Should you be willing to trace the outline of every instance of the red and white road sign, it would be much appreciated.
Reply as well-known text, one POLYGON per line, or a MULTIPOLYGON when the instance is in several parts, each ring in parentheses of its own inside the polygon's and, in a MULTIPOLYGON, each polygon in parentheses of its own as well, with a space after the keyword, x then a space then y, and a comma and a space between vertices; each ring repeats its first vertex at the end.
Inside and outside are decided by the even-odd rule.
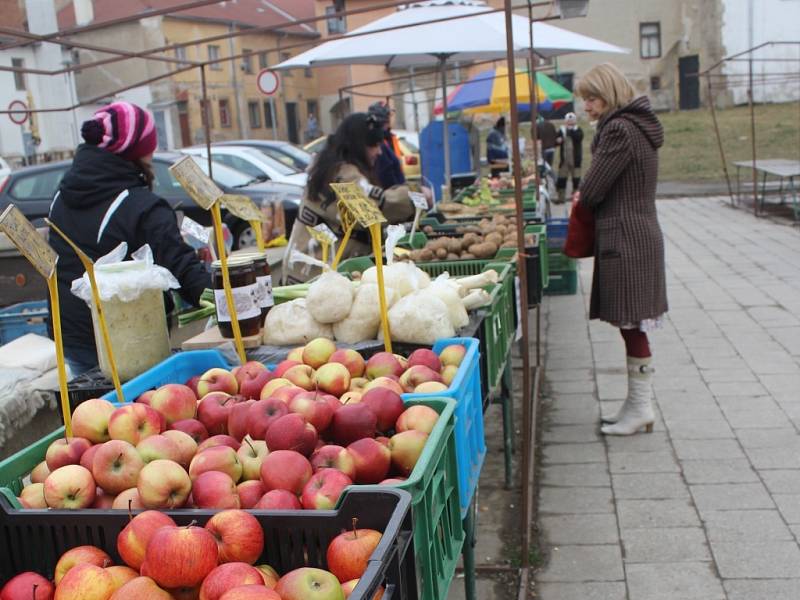
POLYGON ((265 95, 270 96, 275 94, 279 88, 280 82, 278 74, 274 71, 270 69, 262 69, 257 76, 257 85, 260 91, 265 95))
POLYGON ((29 119, 28 107, 22 100, 14 100, 9 103, 7 110, 15 112, 9 112, 8 115, 12 122, 19 125, 23 124, 29 119))

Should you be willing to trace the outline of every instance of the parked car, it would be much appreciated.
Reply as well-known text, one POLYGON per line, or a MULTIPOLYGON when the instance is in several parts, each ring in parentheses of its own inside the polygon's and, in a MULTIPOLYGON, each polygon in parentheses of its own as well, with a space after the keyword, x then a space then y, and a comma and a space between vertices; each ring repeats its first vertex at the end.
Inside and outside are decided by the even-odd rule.
MULTIPOLYGON (((62 178, 72 164, 67 160, 19 169, 0 179, 0 213, 8 204, 13 203, 37 226, 45 225, 43 220, 49 213, 50 205, 62 178)), ((213 164, 213 180, 227 193, 235 193, 247 195, 257 203, 267 200, 281 199, 284 207, 287 235, 291 228, 297 213, 303 190, 301 186, 275 182, 257 182, 252 177, 221 164, 213 164)), ((210 214, 195 204, 167 169, 183 155, 172 152, 158 152, 153 157, 154 192, 169 202, 173 209, 206 226, 211 224, 210 214)), ((239 248, 254 245, 255 235, 249 224, 224 211, 223 218, 234 236, 234 248, 239 248)), ((196 159, 203 171, 207 173, 207 161, 196 159)))
MULTIPOLYGON (((307 179, 306 173, 269 156, 256 148, 245 146, 219 146, 215 144, 211 146, 211 155, 214 162, 222 164, 242 172, 260 181, 273 181, 305 186, 307 179)), ((182 149, 181 152, 195 156, 207 157, 207 150, 205 145, 182 149)))
MULTIPOLYGON (((417 135, 403 130, 393 131, 397 137, 401 152, 400 160, 404 175, 409 180, 419 180, 421 177, 421 165, 418 145, 414 143, 413 139, 418 139, 417 135)), ((322 136, 310 142, 304 146, 304 149, 312 155, 318 154, 324 147, 327 140, 327 136, 322 136)))
POLYGON ((278 140, 247 139, 243 140, 238 140, 218 142, 214 145, 221 146, 246 146, 255 148, 268 156, 296 169, 300 171, 306 171, 311 163, 312 157, 307 151, 289 142, 278 140))
POLYGON ((7 161, 1 157, 0 158, 0 178, 1 178, 7 175, 11 172, 11 168, 7 161))

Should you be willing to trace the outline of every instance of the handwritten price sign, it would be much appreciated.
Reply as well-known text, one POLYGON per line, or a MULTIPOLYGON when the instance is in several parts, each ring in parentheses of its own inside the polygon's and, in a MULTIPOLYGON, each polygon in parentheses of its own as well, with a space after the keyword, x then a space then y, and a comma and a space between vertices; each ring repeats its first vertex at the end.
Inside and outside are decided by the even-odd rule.
POLYGON ((209 210, 215 202, 219 200, 224 196, 224 192, 215 184, 213 180, 206 175, 192 157, 186 156, 169 166, 169 170, 175 178, 195 202, 205 210, 209 210))
POLYGON ((249 222, 256 221, 260 222, 265 220, 264 214, 258 207, 252 199, 245 195, 231 194, 224 194, 221 199, 222 205, 231 213, 235 216, 241 219, 249 222))
POLYGON ((7 235, 12 242, 42 276, 48 278, 53 274, 58 256, 41 235, 15 205, 9 205, 0 216, 0 230, 7 235))
POLYGON ((337 205, 342 219, 342 224, 345 229, 351 228, 354 222, 365 228, 375 224, 386 222, 386 219, 374 202, 370 200, 356 183, 333 183, 329 184, 337 196, 338 201, 337 205))

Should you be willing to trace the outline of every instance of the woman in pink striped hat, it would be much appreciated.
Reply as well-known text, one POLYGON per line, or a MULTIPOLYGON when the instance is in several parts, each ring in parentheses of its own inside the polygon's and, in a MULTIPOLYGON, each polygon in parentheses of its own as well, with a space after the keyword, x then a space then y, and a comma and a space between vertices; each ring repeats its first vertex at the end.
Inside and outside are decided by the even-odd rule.
MULTIPOLYGON (((51 206, 50 217, 93 261, 106 254, 125 241, 130 254, 145 244, 150 245, 156 263, 170 270, 181 284, 180 295, 196 306, 204 289, 210 286, 210 275, 191 248, 182 239, 175 214, 168 202, 153 193, 152 156, 157 147, 157 134, 153 117, 148 111, 128 102, 114 102, 97 111, 91 119, 82 123, 81 134, 85 142, 78 146, 71 168, 64 176, 51 206)), ((51 235, 49 241, 58 254, 58 282, 65 355, 73 376, 97 366, 91 315, 85 302, 70 293, 72 280, 82 277, 84 270, 76 254, 59 236, 51 235)), ((173 307, 167 295, 168 311, 173 307)))

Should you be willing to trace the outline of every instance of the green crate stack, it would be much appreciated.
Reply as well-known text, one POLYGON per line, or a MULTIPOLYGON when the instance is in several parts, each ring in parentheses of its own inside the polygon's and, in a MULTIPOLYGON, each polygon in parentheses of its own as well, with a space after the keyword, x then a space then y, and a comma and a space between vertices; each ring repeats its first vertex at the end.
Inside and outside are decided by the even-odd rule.
POLYGON ((549 274, 548 283, 544 291, 548 295, 573 295, 577 293, 577 261, 565 255, 559 250, 552 249, 547 252, 549 265, 549 274))

